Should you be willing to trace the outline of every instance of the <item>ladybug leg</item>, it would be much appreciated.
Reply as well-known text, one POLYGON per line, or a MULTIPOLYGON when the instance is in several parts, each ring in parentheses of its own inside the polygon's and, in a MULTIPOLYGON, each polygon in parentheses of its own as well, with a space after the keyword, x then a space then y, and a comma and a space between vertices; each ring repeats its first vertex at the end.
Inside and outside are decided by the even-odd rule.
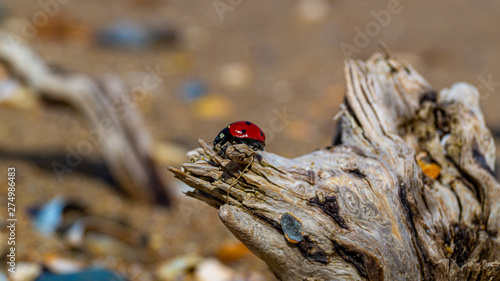
MULTIPOLYGON (((221 140, 221 141, 218 145, 218 153, 221 157, 222 156, 227 153, 226 152, 227 148, 231 145, 237 143, 237 141, 238 139, 231 136, 226 136, 225 138, 221 140)), ((215 151, 215 146, 214 149, 215 151)))
POLYGON ((201 139, 198 139, 198 142, 200 146, 209 157, 211 158, 221 166, 225 167, 230 161, 221 157, 207 144, 201 139))
MULTIPOLYGON (((224 156, 226 153, 228 146, 221 146, 219 151, 218 152, 218 153, 220 156, 224 156)), ((224 158, 226 158, 225 156, 224 158)))
POLYGON ((257 150, 259 150, 263 151, 264 149, 264 144, 263 146, 262 142, 258 141, 255 141, 255 145, 257 150))
MULTIPOLYGON (((253 155, 251 159, 251 160, 244 169, 239 175, 236 179, 229 187, 227 191, 226 198, 226 204, 228 204, 229 196, 230 189, 237 183, 242 176, 248 169, 252 164, 253 162, 253 155)), ((255 192, 255 191, 256 190, 252 191, 255 192)))
POLYGON ((214 149, 217 153, 219 156, 223 156, 225 154, 227 147, 226 143, 227 144, 229 140, 228 140, 229 138, 227 136, 222 139, 220 139, 215 145, 215 141, 214 144, 214 149))
POLYGON ((249 139, 246 144, 248 145, 255 150, 258 150, 263 151, 264 149, 264 144, 263 146, 262 142, 256 140, 250 139, 249 139))

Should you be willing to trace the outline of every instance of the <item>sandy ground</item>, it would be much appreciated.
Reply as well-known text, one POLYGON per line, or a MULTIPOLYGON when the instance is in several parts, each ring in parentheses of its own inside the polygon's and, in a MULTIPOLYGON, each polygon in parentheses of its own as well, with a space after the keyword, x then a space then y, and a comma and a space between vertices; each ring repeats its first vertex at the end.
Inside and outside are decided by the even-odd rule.
MULTIPOLYGON (((65 36, 54 38, 43 34, 53 32, 46 25, 40 26, 35 36, 27 41, 47 62, 94 75, 110 72, 119 73, 133 88, 150 69, 160 69, 159 82, 140 105, 146 125, 155 140, 176 144, 187 150, 195 148, 197 137, 210 141, 228 123, 235 120, 250 120, 261 126, 268 136, 267 150, 291 158, 330 144, 336 127, 332 117, 338 112, 344 90, 343 65, 347 47, 352 51, 351 58, 366 59, 379 49, 376 43, 381 39, 399 57, 409 62, 438 90, 461 80, 475 85, 481 90, 481 102, 487 124, 494 132, 499 133, 500 77, 500 37, 498 33, 500 3, 495 1, 388 1, 225 1, 162 1, 116 0, 60 1, 50 21, 63 21, 82 30, 77 37, 65 36), (144 26, 170 27, 180 36, 174 45, 131 49, 102 47, 89 35, 106 26, 127 20, 144 26), (200 81, 204 86, 202 97, 190 100, 183 96, 183 85, 190 81, 200 81)), ((116 270, 132 279, 147 280, 162 261, 190 254, 208 257, 215 255, 223 245, 236 241, 217 218, 217 211, 180 196, 170 210, 133 201, 114 190, 107 181, 77 169, 59 182, 50 166, 51 160, 66 155, 66 146, 74 146, 89 134, 86 125, 67 107, 41 107, 26 110, 0 108, 0 175, 11 166, 17 167, 17 200, 20 223, 18 258, 40 264, 48 253, 76 257, 88 264, 101 264, 116 270), (80 201, 94 215, 125 222, 149 237, 148 248, 130 250, 141 252, 134 258, 124 258, 121 254, 69 253, 58 236, 42 237, 33 230, 27 211, 29 207, 45 202, 59 195, 80 201)), ((32 22, 34 15, 44 10, 40 3, 27 0, 9 0, 4 3, 8 15, 1 25, 3 29, 19 33, 25 19, 32 22)), ((241 272, 255 271, 272 280, 265 264, 250 254, 228 265, 241 272)), ((6 202, 6 178, 0 176, 0 200, 6 202)), ((165 176, 176 191, 180 185, 165 171, 165 176)), ((94 153, 85 160, 100 162, 98 153, 94 153)), ((1 249, 5 250, 4 239, 6 234, 2 233, 1 249)))

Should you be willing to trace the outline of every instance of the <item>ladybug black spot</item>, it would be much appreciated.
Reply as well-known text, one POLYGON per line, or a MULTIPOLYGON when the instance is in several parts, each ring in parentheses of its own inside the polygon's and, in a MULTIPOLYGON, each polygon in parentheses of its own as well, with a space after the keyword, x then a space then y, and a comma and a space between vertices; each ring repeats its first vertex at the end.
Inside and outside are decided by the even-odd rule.
POLYGON ((263 136, 264 136, 264 135, 262 131, 260 131, 260 135, 263 136))
POLYGON ((246 132, 246 130, 244 129, 240 132, 243 134, 247 133, 246 132))
POLYGON ((246 121, 244 122, 248 125, 251 125, 251 122, 246 121))

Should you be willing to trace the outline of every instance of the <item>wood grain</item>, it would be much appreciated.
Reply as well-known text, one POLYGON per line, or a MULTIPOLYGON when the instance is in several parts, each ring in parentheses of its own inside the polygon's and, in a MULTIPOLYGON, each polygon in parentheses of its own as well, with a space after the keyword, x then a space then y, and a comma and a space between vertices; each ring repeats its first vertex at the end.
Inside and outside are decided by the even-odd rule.
POLYGON ((266 152, 245 155, 254 159, 250 168, 236 181, 244 167, 241 153, 230 155, 242 149, 234 149, 219 157, 206 142, 200 141, 202 149, 190 154, 190 162, 179 169, 169 167, 175 176, 195 189, 187 194, 219 209, 220 218, 230 231, 266 263, 280 280, 500 280, 500 248, 498 243, 500 186, 493 175, 495 148, 479 107, 477 90, 469 84, 459 83, 437 92, 413 68, 387 53, 373 55, 367 62, 350 60, 346 62, 346 100, 340 120, 341 131, 335 145, 292 159, 266 152), (287 211, 302 222, 303 238, 298 244, 287 242, 279 220, 287 211), (417 153, 424 153, 433 166, 433 178, 425 174, 416 159, 417 153))

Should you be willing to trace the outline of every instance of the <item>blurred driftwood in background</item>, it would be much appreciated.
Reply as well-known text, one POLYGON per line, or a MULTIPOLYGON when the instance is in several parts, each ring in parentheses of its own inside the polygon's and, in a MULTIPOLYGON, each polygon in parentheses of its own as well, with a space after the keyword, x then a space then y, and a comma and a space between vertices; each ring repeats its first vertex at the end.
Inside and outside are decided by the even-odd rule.
POLYGON ((190 164, 184 164, 182 169, 170 168, 176 177, 195 188, 189 195, 219 209, 219 217, 230 231, 266 263, 280 280, 500 280, 500 247, 498 239, 500 224, 500 186, 494 176, 495 146, 478 104, 479 92, 467 83, 458 83, 437 93, 411 66, 399 61, 387 52, 386 56, 378 53, 366 62, 349 60, 345 68, 347 91, 340 122, 342 130, 333 147, 322 149, 291 160, 268 152, 259 152, 255 157, 248 171, 243 173, 245 165, 232 160, 242 155, 217 155, 205 142, 200 141, 201 148, 190 153, 190 164))
MULTIPOLYGON (((143 121, 130 91, 119 77, 111 74, 96 77, 48 66, 34 53, 19 42, 16 38, 6 34, 0 34, 0 61, 5 64, 10 75, 18 82, 32 89, 41 98, 69 105, 85 120, 93 137, 89 139, 98 150, 116 182, 131 197, 168 206, 171 199, 165 182, 159 174, 158 166, 153 157, 153 142, 149 133, 145 128, 143 121)), ((70 168, 63 163, 52 162, 52 167, 58 176, 69 172, 70 168)))

